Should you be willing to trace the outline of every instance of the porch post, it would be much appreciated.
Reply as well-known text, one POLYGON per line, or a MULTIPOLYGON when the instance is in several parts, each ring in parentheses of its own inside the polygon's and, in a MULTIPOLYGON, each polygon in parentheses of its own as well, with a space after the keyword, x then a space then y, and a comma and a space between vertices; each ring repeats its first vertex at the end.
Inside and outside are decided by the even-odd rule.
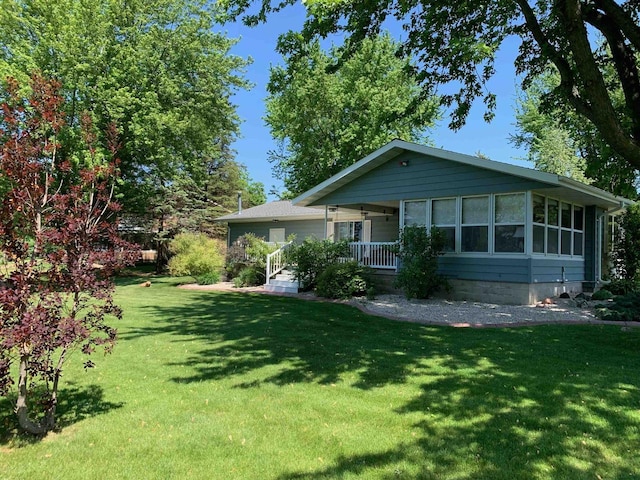
POLYGON ((327 239, 327 232, 328 212, 328 205, 325 205, 325 209, 324 226, 324 239, 327 239))

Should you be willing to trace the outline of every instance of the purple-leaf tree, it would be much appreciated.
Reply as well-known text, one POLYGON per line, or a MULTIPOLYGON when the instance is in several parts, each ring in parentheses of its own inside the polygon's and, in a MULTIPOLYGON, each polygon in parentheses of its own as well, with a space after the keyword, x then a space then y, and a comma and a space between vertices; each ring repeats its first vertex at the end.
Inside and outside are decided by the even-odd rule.
POLYGON ((100 146, 88 114, 82 120, 82 147, 71 151, 60 144, 60 133, 64 127, 63 100, 58 93, 60 85, 35 74, 31 81, 31 96, 27 99, 22 99, 17 83, 9 78, 3 94, 0 124, 0 247, 4 260, 0 266, 0 395, 6 395, 17 381, 17 398, 15 408, 20 427, 31 434, 43 434, 54 428, 59 381, 63 367, 71 352, 78 349, 87 356, 99 347, 109 352, 116 341, 116 330, 106 324, 108 317, 121 318, 121 311, 112 300, 114 286, 110 278, 114 272, 135 260, 136 249, 118 238, 116 217, 119 207, 113 200, 114 185, 117 175, 117 144, 114 127, 106 131, 107 146, 100 146), (60 156, 63 150, 69 158, 73 152, 74 163, 60 156))

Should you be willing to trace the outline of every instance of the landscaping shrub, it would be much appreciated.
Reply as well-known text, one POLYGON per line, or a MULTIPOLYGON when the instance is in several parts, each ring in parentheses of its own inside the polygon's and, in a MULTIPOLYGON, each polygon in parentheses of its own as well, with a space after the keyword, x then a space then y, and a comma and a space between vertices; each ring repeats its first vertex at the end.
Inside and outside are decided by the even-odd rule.
POLYGON ((613 294, 607 289, 603 288, 593 293, 592 298, 590 299, 599 301, 606 300, 613 298, 613 294))
POLYGON ((169 248, 173 256, 169 261, 169 270, 172 275, 181 276, 190 276, 200 283, 200 280, 210 282, 215 278, 219 279, 220 272, 224 264, 224 258, 223 253, 224 248, 220 241, 212 239, 203 234, 183 233, 176 236, 170 243, 169 248))
POLYGON ((605 320, 618 321, 640 321, 640 293, 638 291, 615 297, 614 302, 598 310, 600 317, 605 320))
POLYGON ((220 281, 221 275, 219 271, 211 272, 206 274, 195 277, 196 281, 199 285, 212 285, 217 283, 220 281))
POLYGON ((640 284, 635 281, 626 279, 617 279, 619 280, 614 280, 607 284, 601 288, 608 291, 614 295, 625 295, 632 292, 636 291, 640 291, 640 284))
POLYGON ((316 286, 318 276, 331 265, 339 262, 341 258, 346 258, 350 256, 350 252, 348 241, 333 242, 330 240, 322 240, 312 237, 308 237, 299 245, 292 244, 286 251, 286 261, 291 266, 294 277, 302 287, 303 290, 311 290, 316 286))
POLYGON ((233 278, 234 285, 239 286, 251 286, 263 284, 265 280, 266 260, 268 254, 276 250, 280 246, 267 244, 263 239, 251 233, 247 233, 237 239, 233 246, 229 248, 226 260, 225 269, 229 278, 233 278), (241 278, 239 278, 241 274, 246 269, 251 269, 253 273, 245 272, 241 278))
POLYGON ((261 285, 265 283, 265 268, 259 268, 255 266, 248 266, 239 271, 238 275, 233 279, 234 287, 241 287, 261 285))
POLYGON ((395 287, 403 289, 406 298, 427 298, 441 289, 450 290, 450 286, 446 279, 437 273, 437 257, 443 253, 447 241, 446 234, 442 231, 434 227, 429 233, 424 226, 406 226, 402 232, 396 248, 396 253, 400 261, 400 267, 395 282, 395 287))
POLYGON ((317 278, 316 294, 322 297, 336 299, 347 299, 353 296, 365 295, 371 288, 371 270, 367 267, 361 266, 355 261, 346 262, 329 265, 317 278))

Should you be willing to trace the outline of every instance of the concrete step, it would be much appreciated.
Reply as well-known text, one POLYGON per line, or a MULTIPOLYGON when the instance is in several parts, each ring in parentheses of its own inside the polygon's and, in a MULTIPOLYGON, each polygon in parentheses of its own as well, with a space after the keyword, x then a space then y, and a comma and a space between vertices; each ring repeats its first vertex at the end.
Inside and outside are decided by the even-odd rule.
POLYGON ((281 273, 275 276, 274 280, 283 281, 290 281, 294 282, 295 281, 293 276, 289 273, 285 274, 281 273))
POLYGON ((264 286, 265 290, 274 292, 291 293, 298 293, 299 289, 298 287, 298 283, 293 277, 290 272, 282 272, 277 274, 275 278, 270 280, 269 283, 264 286))
POLYGON ((264 285, 264 289, 265 291, 281 293, 298 293, 298 288, 297 283, 294 285, 282 285, 274 284, 273 281, 268 284, 264 285))

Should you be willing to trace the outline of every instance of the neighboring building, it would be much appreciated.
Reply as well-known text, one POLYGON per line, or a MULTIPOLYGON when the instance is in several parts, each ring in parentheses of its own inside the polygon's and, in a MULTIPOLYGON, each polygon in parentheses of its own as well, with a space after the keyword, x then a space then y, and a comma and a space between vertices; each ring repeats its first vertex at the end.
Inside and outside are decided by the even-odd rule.
POLYGON ((290 202, 275 202, 217 219, 229 223, 229 241, 250 231, 271 241, 280 241, 293 232, 299 240, 311 234, 320 237, 353 239, 352 255, 364 263, 392 273, 396 268, 396 260, 388 255, 388 245, 397 239, 402 228, 407 224, 434 225, 447 232, 449 240, 447 251, 440 259, 440 271, 450 279, 454 287, 453 297, 494 302, 533 303, 544 297, 593 288, 601 278, 604 261, 603 251, 607 216, 622 211, 631 201, 562 176, 401 141, 396 139, 290 202))

